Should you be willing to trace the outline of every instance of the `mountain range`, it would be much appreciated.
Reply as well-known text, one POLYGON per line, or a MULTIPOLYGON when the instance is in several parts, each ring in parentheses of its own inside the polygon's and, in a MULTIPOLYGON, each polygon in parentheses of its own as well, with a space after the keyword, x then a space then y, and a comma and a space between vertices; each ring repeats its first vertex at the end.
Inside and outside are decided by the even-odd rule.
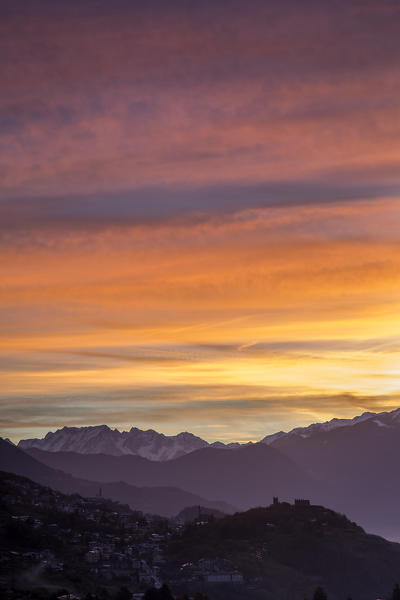
POLYGON ((341 419, 335 418, 329 421, 321 423, 315 423, 308 426, 295 428, 286 433, 282 431, 266 436, 261 440, 263 443, 275 445, 280 439, 280 444, 297 439, 306 439, 322 433, 326 433, 338 428, 348 427, 352 427, 367 420, 378 427, 389 427, 400 428, 400 408, 390 412, 375 413, 367 412, 350 419, 341 419))
POLYGON ((76 477, 103 482, 122 481, 132 485, 149 487, 158 486, 172 486, 212 500, 222 499, 240 508, 248 508, 252 506, 269 504, 275 494, 286 498, 301 497, 312 491, 315 496, 319 485, 306 471, 279 450, 263 444, 251 444, 228 451, 223 449, 207 447, 168 461, 150 461, 142 457, 134 456, 117 457, 108 455, 46 452, 34 448, 25 451, 39 461, 54 469, 62 470, 76 477))
MULTIPOLYGON (((231 449, 238 448, 241 444, 236 442, 225 444, 219 441, 211 443, 191 433, 183 432, 173 436, 168 436, 153 430, 142 430, 134 426, 128 431, 120 431, 116 429, 112 429, 106 425, 82 427, 64 427, 54 432, 47 433, 44 438, 36 438, 20 440, 18 446, 23 450, 35 448, 49 452, 71 452, 83 454, 104 454, 116 456, 133 455, 141 456, 150 460, 159 461, 171 460, 200 449, 210 447, 225 449, 231 449)), ((400 429, 400 408, 390 412, 375 413, 367 412, 350 419, 340 419, 336 418, 323 423, 315 423, 305 427, 299 427, 287 432, 280 431, 266 436, 260 441, 265 444, 280 447, 286 444, 290 445, 295 439, 304 439, 345 427, 353 427, 358 424, 367 421, 377 427, 392 428, 400 429)))
POLYGON ((210 444, 199 437, 187 432, 182 432, 174 436, 167 436, 152 430, 143 430, 133 427, 128 431, 120 431, 116 429, 112 429, 106 425, 79 427, 64 427, 54 432, 50 432, 42 439, 31 439, 21 440, 18 445, 23 449, 36 448, 50 452, 73 452, 85 454, 106 454, 115 456, 136 455, 158 461, 170 460, 208 446, 232 448, 240 445, 235 443, 225 445, 220 442, 210 444))
MULTIPOLYGON (((269 504, 273 495, 288 500, 303 497, 343 512, 369 530, 400 541, 400 516, 397 499, 400 493, 399 461, 400 449, 400 408, 391 412, 367 413, 352 419, 337 419, 267 436, 258 443, 239 445, 210 444, 190 434, 181 434, 169 437, 155 432, 143 432, 134 428, 129 432, 119 432, 106 427, 65 428, 47 435, 41 440, 22 440, 17 450, 57 473, 62 472, 77 480, 104 486, 121 484, 139 489, 145 488, 149 501, 141 506, 154 507, 151 498, 155 488, 171 488, 198 497, 199 501, 190 501, 186 505, 213 503, 226 502, 231 508, 222 512, 231 512, 233 506, 242 509, 269 504), (126 439, 117 450, 115 444, 107 447, 107 441, 126 439)), ((27 467, 21 474, 34 478, 27 467)), ((157 512, 167 513, 160 501, 157 512)), ((71 487, 64 491, 73 491, 71 487)))
POLYGON ((235 508, 225 502, 209 501, 199 496, 172 486, 144 487, 130 485, 113 477, 107 482, 73 477, 70 473, 50 467, 36 459, 7 441, 0 438, 0 471, 9 472, 26 477, 40 484, 65 493, 78 493, 85 497, 94 497, 101 491, 104 497, 127 504, 133 509, 148 513, 158 514, 162 516, 174 516, 188 506, 198 505, 226 513, 234 512, 235 508))

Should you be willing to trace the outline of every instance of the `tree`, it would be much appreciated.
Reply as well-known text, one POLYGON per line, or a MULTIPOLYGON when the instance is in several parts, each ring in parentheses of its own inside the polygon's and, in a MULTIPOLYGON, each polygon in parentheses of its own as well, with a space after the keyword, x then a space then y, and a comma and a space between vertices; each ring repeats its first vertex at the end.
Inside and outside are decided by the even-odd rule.
POLYGON ((150 588, 146 591, 144 596, 144 600, 159 600, 159 590, 155 589, 157 588, 151 587, 153 588, 150 588))
POLYGON ((170 590, 166 584, 162 584, 164 585, 159 589, 154 588, 154 587, 147 590, 144 596, 144 600, 175 600, 170 590))
POLYGON ((392 600, 400 600, 400 588, 398 583, 396 583, 393 590, 392 595, 392 600))
POLYGON ((110 597, 110 595, 107 589, 103 587, 96 590, 96 595, 99 600, 108 600, 110 597))
POLYGON ((169 588, 166 584, 163 584, 160 590, 159 591, 160 594, 159 597, 160 600, 174 600, 174 599, 171 592, 169 588))
POLYGON ((124 586, 120 588, 115 597, 115 600, 131 600, 132 596, 131 592, 125 587, 124 586))
POLYGON ((315 591, 313 596, 313 600, 327 600, 327 595, 324 589, 320 586, 318 586, 315 591))

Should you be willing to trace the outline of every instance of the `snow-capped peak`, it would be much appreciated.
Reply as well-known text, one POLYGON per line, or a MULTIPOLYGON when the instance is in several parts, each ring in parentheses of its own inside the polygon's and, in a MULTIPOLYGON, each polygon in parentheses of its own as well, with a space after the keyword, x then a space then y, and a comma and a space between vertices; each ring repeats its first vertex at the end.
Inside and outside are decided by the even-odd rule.
POLYGON ((150 429, 146 431, 133 427, 128 431, 120 431, 116 429, 112 429, 106 425, 84 427, 64 427, 54 432, 50 432, 42 439, 29 439, 20 441, 18 446, 23 449, 36 448, 52 452, 73 452, 87 454, 92 453, 96 454, 100 453, 118 456, 127 454, 138 455, 151 460, 169 460, 209 445, 206 441, 188 432, 183 432, 175 436, 167 436, 150 429))
POLYGON ((353 418, 347 419, 336 418, 322 423, 315 423, 305 427, 299 427, 287 432, 281 432, 269 435, 260 441, 270 446, 278 440, 285 438, 293 438, 297 437, 305 439, 319 433, 325 433, 341 427, 351 427, 359 424, 368 421, 380 427, 387 427, 400 426, 400 407, 391 412, 374 413, 370 412, 366 412, 353 418))
MULTIPOLYGON (((155 461, 163 461, 172 459, 206 447, 233 449, 243 444, 237 443, 212 442, 211 444, 189 432, 182 432, 174 436, 167 436, 152 429, 142 430, 134 426, 128 431, 120 431, 105 425, 81 427, 64 427, 54 432, 47 433, 44 438, 21 440, 18 445, 22 449, 36 448, 52 452, 73 452, 85 454, 107 454, 116 456, 129 455, 137 455, 155 461)), ((400 428, 400 407, 390 412, 375 413, 367 412, 353 418, 347 419, 336 418, 322 423, 315 423, 305 427, 298 427, 288 432, 279 431, 263 438, 261 442, 271 446, 276 444, 278 448, 289 439, 305 439, 321 433, 326 433, 338 428, 358 426, 365 422, 373 427, 400 428)))

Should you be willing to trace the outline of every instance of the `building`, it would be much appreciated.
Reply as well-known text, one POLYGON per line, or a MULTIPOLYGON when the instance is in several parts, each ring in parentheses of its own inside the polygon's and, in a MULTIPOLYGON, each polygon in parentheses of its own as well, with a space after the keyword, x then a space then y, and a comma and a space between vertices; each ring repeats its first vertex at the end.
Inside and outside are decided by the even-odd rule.
POLYGON ((243 575, 239 572, 236 571, 232 572, 224 572, 208 573, 205 577, 207 583, 224 583, 239 584, 243 584, 243 575))
POLYGON ((310 500, 308 499, 295 499, 294 503, 295 507, 299 507, 310 506, 310 500))

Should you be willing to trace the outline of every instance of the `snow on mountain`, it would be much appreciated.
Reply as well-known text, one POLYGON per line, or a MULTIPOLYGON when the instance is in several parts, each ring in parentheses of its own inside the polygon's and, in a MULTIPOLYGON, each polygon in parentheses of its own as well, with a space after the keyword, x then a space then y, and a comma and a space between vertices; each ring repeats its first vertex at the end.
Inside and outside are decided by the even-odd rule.
MULTIPOLYGON (((243 445, 238 443, 232 443, 224 444, 220 442, 210 443, 186 431, 174 436, 167 436, 152 430, 143 430, 133 427, 128 431, 120 431, 116 429, 112 429, 106 425, 84 427, 65 427, 54 432, 50 432, 42 439, 33 439, 21 440, 18 445, 21 449, 35 448, 51 452, 69 451, 84 454, 105 454, 117 456, 128 455, 138 455, 154 461, 166 461, 209 446, 218 448, 231 449, 243 445)), ((379 427, 400 428, 400 408, 390 412, 375 413, 367 412, 350 419, 340 419, 336 418, 323 423, 315 423, 305 427, 298 427, 286 433, 282 431, 264 437, 261 442, 268 445, 280 445, 297 438, 308 438, 320 433, 325 433, 337 428, 355 426, 367 421, 371 426, 379 427)))
POLYGON ((130 432, 122 432, 122 442, 120 446, 121 451, 125 454, 134 454, 142 456, 151 460, 163 461, 178 457, 209 445, 206 441, 188 432, 182 432, 175 436, 166 436, 153 430, 143 431, 137 428, 131 428, 130 432))
POLYGON ((215 441, 217 442, 210 443, 209 446, 211 447, 223 449, 232 449, 237 448, 241 446, 247 445, 249 444, 238 443, 240 442, 235 442, 227 443, 225 444, 219 441, 215 441))
POLYGON ((288 435, 289 434, 283 431, 279 431, 279 432, 266 436, 265 438, 260 441, 268 445, 272 444, 274 442, 279 439, 288 435))
POLYGON ((21 440, 18 445, 21 449, 35 448, 52 452, 73 452, 87 454, 97 454, 101 453, 115 456, 130 455, 138 455, 152 460, 161 461, 172 459, 209 445, 206 441, 190 433, 184 432, 174 436, 167 436, 152 430, 144 431, 134 427, 127 431, 120 432, 105 425, 100 426, 78 427, 65 427, 54 432, 50 432, 42 439, 33 439, 21 440))
POLYGON ((287 432, 282 431, 274 434, 268 435, 260 441, 270 446, 278 440, 286 438, 308 438, 320 433, 325 433, 341 427, 351 427, 363 422, 368 421, 372 424, 382 427, 400 427, 400 408, 390 412, 375 413, 367 412, 353 418, 347 419, 341 419, 335 418, 329 421, 321 423, 315 423, 305 427, 299 427, 287 432))

